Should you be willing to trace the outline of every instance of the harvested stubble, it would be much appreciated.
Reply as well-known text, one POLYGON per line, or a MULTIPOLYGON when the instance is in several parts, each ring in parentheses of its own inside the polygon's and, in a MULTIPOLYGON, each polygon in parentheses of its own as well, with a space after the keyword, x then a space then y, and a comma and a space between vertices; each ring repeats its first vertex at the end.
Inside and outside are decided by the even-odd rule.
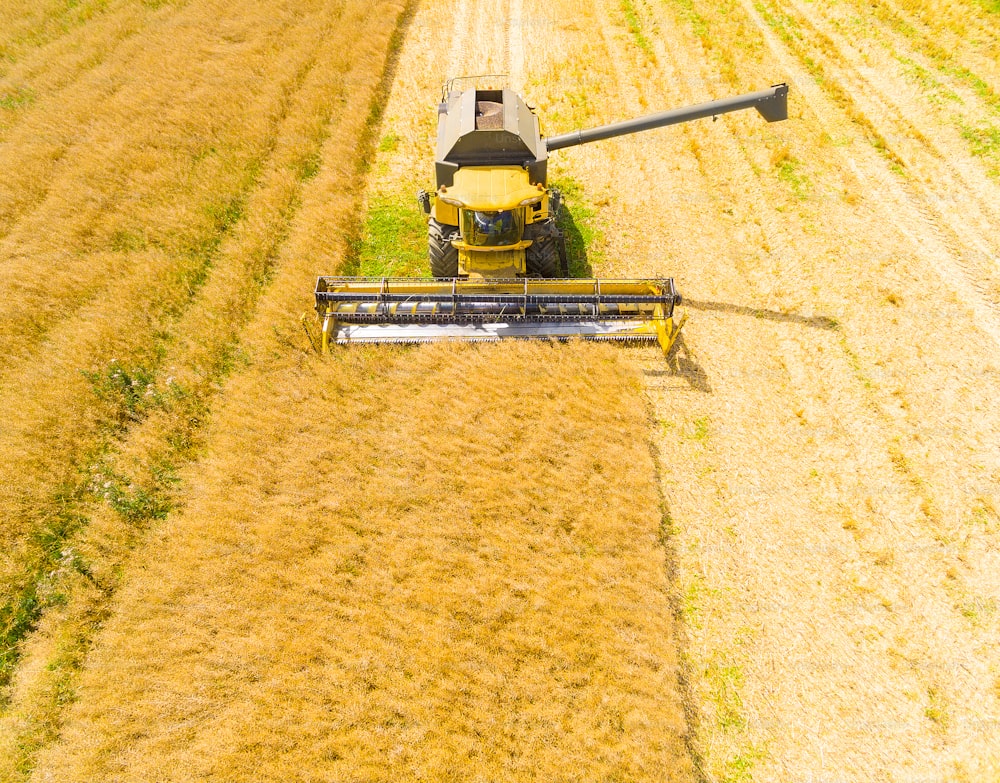
POLYGON ((287 362, 234 379, 212 427, 210 454, 199 466, 186 509, 167 523, 130 573, 116 610, 88 664, 62 743, 47 754, 38 772, 41 780, 288 780, 305 773, 312 780, 537 779, 682 779, 687 775, 658 500, 638 379, 614 346, 501 345, 480 347, 439 345, 415 349, 350 350, 323 361, 287 362))
MULTIPOLYGON (((884 113, 850 115, 828 82, 817 84, 807 66, 827 53, 785 46, 753 2, 632 3, 656 64, 638 45, 618 2, 582 4, 535 5, 537 17, 571 19, 557 35, 525 25, 524 48, 553 96, 570 94, 578 79, 564 64, 581 51, 590 56, 588 101, 629 114, 717 97, 778 77, 794 84, 791 120, 766 127, 751 113, 577 149, 561 164, 589 193, 615 193, 601 209, 607 263, 594 266, 599 275, 623 262, 623 274, 654 274, 665 264, 688 298, 690 317, 675 377, 650 364, 646 376, 664 453, 663 486, 673 521, 693 745, 709 780, 885 779, 996 780, 1000 766, 997 738, 997 457, 996 360, 989 319, 975 319, 938 270, 977 257, 960 246, 942 247, 933 216, 917 217, 922 203, 940 209, 947 231, 950 199, 932 177, 922 198, 907 197, 918 186, 891 172, 891 154, 876 149, 862 131, 872 127, 888 139, 884 113), (948 340, 927 336, 928 312, 946 326, 948 340), (620 189, 620 182, 643 182, 640 190, 620 189)), ((968 214, 992 208, 997 200, 965 188, 960 199, 968 214)), ((945 165, 966 171, 978 163, 957 147, 945 165)), ((851 76, 850 93, 864 110, 872 89, 851 76)), ((839 5, 795 3, 818 12, 839 5)))

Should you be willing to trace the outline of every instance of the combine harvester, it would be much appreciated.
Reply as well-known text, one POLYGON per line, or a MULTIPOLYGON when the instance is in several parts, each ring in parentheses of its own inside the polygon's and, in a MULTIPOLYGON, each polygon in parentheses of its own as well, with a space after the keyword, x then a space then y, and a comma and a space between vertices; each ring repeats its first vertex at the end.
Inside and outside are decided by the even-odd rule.
POLYGON ((446 83, 439 108, 435 195, 420 191, 419 204, 428 218, 430 278, 319 277, 315 291, 316 309, 322 321, 322 350, 327 353, 330 343, 422 342, 440 340, 496 340, 504 338, 582 338, 600 340, 657 340, 665 353, 669 351, 684 321, 674 322, 674 307, 681 301, 672 278, 615 280, 569 278, 565 238, 557 224, 561 194, 547 186, 547 153, 581 144, 754 107, 769 122, 787 119, 787 85, 584 130, 542 138, 538 118, 520 96, 508 89, 454 89, 456 79, 446 83))

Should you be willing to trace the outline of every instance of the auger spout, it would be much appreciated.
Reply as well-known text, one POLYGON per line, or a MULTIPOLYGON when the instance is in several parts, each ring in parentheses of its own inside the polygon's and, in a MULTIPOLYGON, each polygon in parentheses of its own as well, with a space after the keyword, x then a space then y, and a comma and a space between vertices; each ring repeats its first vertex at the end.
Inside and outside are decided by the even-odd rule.
POLYGON ((754 107, 769 122, 787 120, 787 103, 788 85, 783 83, 766 89, 738 96, 716 100, 687 107, 664 111, 629 120, 609 124, 586 130, 579 130, 542 139, 548 152, 591 142, 639 132, 754 107))

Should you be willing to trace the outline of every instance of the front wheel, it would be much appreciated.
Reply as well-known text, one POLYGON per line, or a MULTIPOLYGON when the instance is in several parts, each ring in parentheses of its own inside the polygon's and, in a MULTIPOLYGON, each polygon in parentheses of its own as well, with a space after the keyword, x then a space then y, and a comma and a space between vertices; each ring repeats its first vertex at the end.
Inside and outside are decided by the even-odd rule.
POLYGON ((533 224, 526 229, 526 238, 532 239, 532 244, 526 249, 526 271, 529 276, 548 278, 569 276, 564 234, 558 227, 554 218, 549 218, 539 223, 533 224))
POLYGON ((456 226, 450 226, 440 223, 431 217, 428 224, 428 237, 429 257, 431 273, 435 278, 449 278, 458 276, 458 250, 451 244, 451 240, 457 236, 458 230, 456 226))
POLYGON ((530 277, 553 278, 560 276, 560 268, 558 247, 556 238, 549 236, 543 236, 535 239, 526 251, 526 272, 530 277))

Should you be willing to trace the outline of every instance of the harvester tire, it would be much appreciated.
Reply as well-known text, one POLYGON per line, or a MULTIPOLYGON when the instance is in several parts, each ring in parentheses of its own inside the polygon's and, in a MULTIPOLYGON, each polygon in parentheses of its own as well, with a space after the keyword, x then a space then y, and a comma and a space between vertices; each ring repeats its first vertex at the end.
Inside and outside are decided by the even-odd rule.
POLYGON ((458 231, 457 227, 444 225, 432 218, 428 224, 428 242, 430 267, 432 276, 436 278, 449 278, 458 276, 458 250, 451 243, 451 239, 457 235, 458 231))
POLYGON ((560 262, 558 248, 558 241, 557 237, 544 236, 535 239, 526 252, 526 272, 530 277, 553 278, 560 276, 560 262))

